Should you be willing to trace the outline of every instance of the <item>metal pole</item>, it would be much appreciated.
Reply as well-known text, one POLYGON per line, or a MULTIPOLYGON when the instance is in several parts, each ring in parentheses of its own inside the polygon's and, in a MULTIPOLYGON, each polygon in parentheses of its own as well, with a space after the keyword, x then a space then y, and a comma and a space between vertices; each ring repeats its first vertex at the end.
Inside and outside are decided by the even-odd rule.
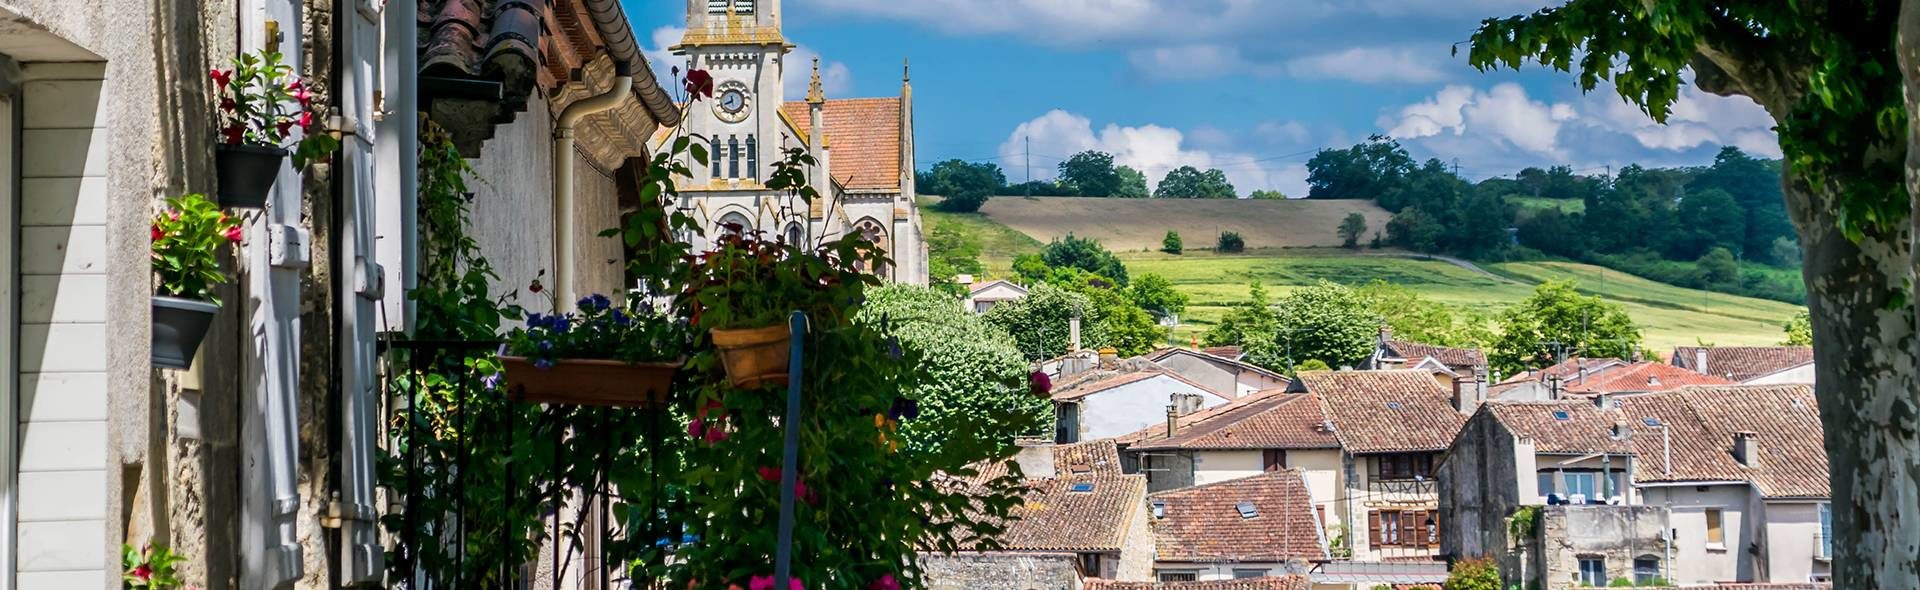
POLYGON ((791 586, 790 567, 795 516, 795 500, 797 480, 797 452, 798 448, 803 351, 807 322, 805 314, 795 310, 790 316, 790 329, 792 333, 786 411, 783 421, 784 437, 775 568, 775 589, 788 590, 791 586))

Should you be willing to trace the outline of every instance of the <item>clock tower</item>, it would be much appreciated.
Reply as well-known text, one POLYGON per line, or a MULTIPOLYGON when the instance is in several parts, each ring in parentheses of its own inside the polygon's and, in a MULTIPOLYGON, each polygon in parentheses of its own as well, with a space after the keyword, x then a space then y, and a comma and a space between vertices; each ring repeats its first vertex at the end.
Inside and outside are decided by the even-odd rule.
POLYGON ((687 188, 711 191, 763 191, 763 182, 784 146, 797 147, 804 144, 804 138, 795 137, 781 121, 785 59, 794 46, 786 42, 780 30, 780 0, 688 0, 687 32, 683 40, 672 48, 675 54, 685 56, 688 69, 706 70, 714 79, 714 99, 695 102, 684 123, 685 130, 708 148, 710 160, 708 166, 693 166, 695 174, 687 188))

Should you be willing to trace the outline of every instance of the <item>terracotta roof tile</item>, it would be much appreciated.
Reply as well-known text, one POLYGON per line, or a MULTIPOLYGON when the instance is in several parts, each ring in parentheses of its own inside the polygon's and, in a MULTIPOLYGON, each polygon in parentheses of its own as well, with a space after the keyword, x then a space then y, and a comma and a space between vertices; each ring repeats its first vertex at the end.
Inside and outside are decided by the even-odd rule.
POLYGON ((1615 422, 1625 423, 1625 418, 1616 412, 1603 411, 1587 400, 1529 401, 1511 401, 1495 400, 1484 403, 1480 411, 1488 414, 1515 435, 1533 440, 1536 452, 1549 453, 1584 454, 1600 452, 1621 453, 1632 452, 1627 443, 1613 437, 1615 422))
POLYGON ((1454 369, 1485 367, 1487 363, 1484 352, 1476 348, 1459 348, 1438 346, 1399 340, 1386 340, 1385 347, 1388 351, 1402 358, 1413 360, 1424 358, 1432 358, 1454 369))
POLYGON ((1589 378, 1596 377, 1603 372, 1627 365, 1625 360, 1610 358, 1588 358, 1574 357, 1560 363, 1541 369, 1525 371, 1514 375, 1500 382, 1502 385, 1529 381, 1544 382, 1551 376, 1557 375, 1564 380, 1578 377, 1581 368, 1585 368, 1589 378))
POLYGON ((1315 560, 1327 557, 1314 518, 1310 497, 1298 470, 1280 470, 1252 476, 1148 495, 1149 505, 1164 506, 1164 516, 1152 520, 1159 561, 1203 562, 1315 560), (1250 504, 1252 517, 1241 511, 1242 503, 1250 504))
MULTIPOLYGON (((1110 439, 1053 447, 1057 477, 1029 479, 1024 503, 1012 512, 1017 517, 997 539, 1005 550, 1030 551, 1107 552, 1120 550, 1129 526, 1144 510, 1145 476, 1122 474, 1117 448, 1110 439)), ((1003 462, 982 468, 975 480, 991 479, 1006 474, 1003 462)))
POLYGON ((1339 448, 1340 444, 1334 433, 1324 428, 1326 417, 1318 400, 1313 394, 1287 393, 1282 389, 1270 389, 1222 406, 1223 410, 1193 413, 1189 416, 1206 414, 1193 421, 1181 424, 1172 438, 1165 437, 1165 425, 1141 431, 1144 435, 1130 448, 1139 450, 1200 449, 1282 449, 1339 448))
POLYGON ((1710 375, 1703 374, 1671 365, 1649 361, 1644 361, 1630 365, 1611 368, 1598 375, 1590 373, 1584 382, 1576 378, 1564 382, 1563 387, 1567 392, 1577 394, 1600 394, 1668 391, 1686 386, 1701 385, 1729 385, 1731 381, 1710 375))
MULTIPOLYGON (((828 139, 829 167, 835 180, 851 191, 901 191, 901 173, 902 99, 895 97, 827 100, 823 107, 822 117, 828 139)), ((810 105, 802 100, 783 103, 782 109, 795 123, 803 137, 811 132, 810 105)))
POLYGON ((1202 352, 1219 357, 1237 360, 1241 359, 1244 355, 1243 350, 1240 346, 1220 346, 1216 347, 1209 347, 1201 349, 1202 352))
POLYGON ((1621 410, 1634 430, 1633 445, 1641 460, 1635 462, 1635 482, 1750 481, 1765 497, 1830 497, 1829 469, 1817 404, 1810 385, 1733 386, 1689 387, 1671 392, 1621 396, 1621 410), (1734 456, 1735 433, 1753 432, 1756 454, 1743 466, 1734 456), (1664 463, 1668 444, 1671 449, 1671 472, 1664 463), (1669 437, 1663 441, 1661 426, 1669 430, 1669 437))
POLYGON ((1132 582, 1090 578, 1085 581, 1085 590, 1309 590, 1312 586, 1309 577, 1291 573, 1290 575, 1240 579, 1184 582, 1132 582))
POLYGON ((1674 366, 1722 377, 1733 382, 1743 382, 1814 362, 1812 347, 1798 346, 1729 346, 1695 347, 1682 346, 1675 348, 1671 361, 1674 366), (1703 371, 1697 366, 1698 354, 1702 350, 1706 352, 1707 370, 1703 371))
POLYGON ((1450 393, 1439 386, 1427 370, 1377 370, 1373 371, 1315 371, 1300 373, 1294 388, 1318 395, 1327 418, 1334 423, 1336 434, 1346 450, 1355 454, 1442 450, 1446 449, 1466 419, 1452 407, 1450 393))

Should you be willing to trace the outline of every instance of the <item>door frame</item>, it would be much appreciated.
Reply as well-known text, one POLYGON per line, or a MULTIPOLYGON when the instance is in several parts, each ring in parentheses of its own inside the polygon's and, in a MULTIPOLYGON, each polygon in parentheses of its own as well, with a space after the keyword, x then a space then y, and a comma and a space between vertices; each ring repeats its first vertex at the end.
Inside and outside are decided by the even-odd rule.
POLYGON ((0 590, 11 590, 16 586, 17 534, 16 508, 19 398, 18 351, 18 223, 21 151, 18 145, 24 117, 19 64, 0 53, 0 590))

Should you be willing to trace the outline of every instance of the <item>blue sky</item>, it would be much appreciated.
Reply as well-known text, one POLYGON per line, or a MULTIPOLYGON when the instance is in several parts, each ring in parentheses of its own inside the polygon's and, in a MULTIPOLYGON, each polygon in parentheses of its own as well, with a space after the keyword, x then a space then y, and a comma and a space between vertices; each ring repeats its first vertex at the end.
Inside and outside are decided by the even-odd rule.
MULTIPOLYGON (((784 32, 801 54, 792 64, 822 58, 829 97, 898 95, 902 59, 912 59, 919 166, 950 158, 999 163, 1015 183, 1026 178, 1025 154, 1030 152, 1034 178, 1051 178, 1060 159, 1086 149, 1100 149, 1147 173, 1150 183, 1179 164, 1222 168, 1242 193, 1265 187, 1304 195, 1305 161, 1320 147, 1345 147, 1376 133, 1393 134, 1418 158, 1440 157, 1473 179, 1511 174, 1523 166, 1565 164, 1594 174, 1632 162, 1661 166, 1705 163, 1721 145, 1735 145, 1761 156, 1778 157, 1769 117, 1750 101, 1685 89, 1668 126, 1657 125, 1604 87, 1583 96, 1571 75, 1540 69, 1479 73, 1449 49, 1467 38, 1481 18, 1522 13, 1543 5, 1533 0, 784 0, 784 32)), ((679 39, 686 0, 627 0, 629 16, 664 78, 670 58, 661 49, 679 39)), ((804 89, 806 71, 787 72, 789 88, 804 89)))

